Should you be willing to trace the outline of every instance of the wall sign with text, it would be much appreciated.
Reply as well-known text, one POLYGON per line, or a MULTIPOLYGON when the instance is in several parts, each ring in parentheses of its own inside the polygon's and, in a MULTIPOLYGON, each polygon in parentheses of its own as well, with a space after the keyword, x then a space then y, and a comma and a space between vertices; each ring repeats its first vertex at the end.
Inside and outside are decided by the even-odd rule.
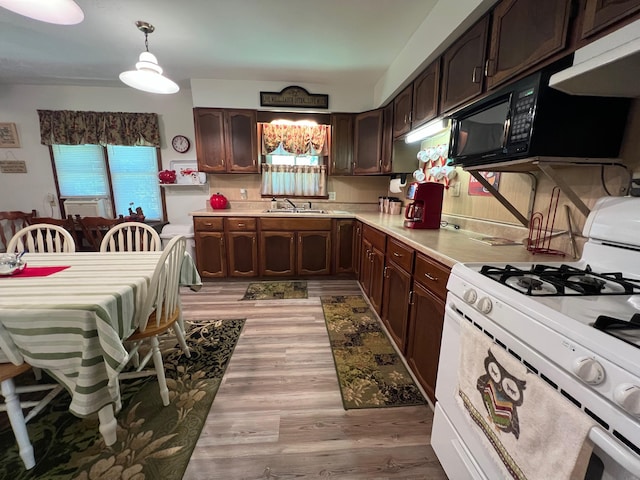
POLYGON ((317 108, 328 109, 328 94, 312 94, 302 87, 296 86, 289 86, 278 92, 260 92, 260 106, 278 107, 313 108, 317 108))

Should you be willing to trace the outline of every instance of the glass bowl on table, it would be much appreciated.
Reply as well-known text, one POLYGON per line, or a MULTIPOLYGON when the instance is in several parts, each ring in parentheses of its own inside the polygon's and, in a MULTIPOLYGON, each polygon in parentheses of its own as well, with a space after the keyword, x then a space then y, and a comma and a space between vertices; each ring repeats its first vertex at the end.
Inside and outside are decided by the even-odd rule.
POLYGON ((14 254, 8 253, 0 254, 0 276, 4 276, 11 275, 21 272, 26 266, 26 262, 22 258, 22 253, 14 254))

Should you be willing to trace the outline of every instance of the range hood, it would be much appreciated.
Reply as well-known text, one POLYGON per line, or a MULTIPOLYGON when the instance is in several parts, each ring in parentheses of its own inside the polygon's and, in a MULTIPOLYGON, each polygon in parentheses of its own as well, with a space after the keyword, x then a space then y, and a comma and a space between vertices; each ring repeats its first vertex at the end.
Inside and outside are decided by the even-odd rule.
POLYGON ((620 97, 640 97, 640 20, 637 20, 577 50, 574 55, 573 66, 556 73, 550 78, 549 85, 554 88, 570 94, 579 95, 613 96, 620 97))

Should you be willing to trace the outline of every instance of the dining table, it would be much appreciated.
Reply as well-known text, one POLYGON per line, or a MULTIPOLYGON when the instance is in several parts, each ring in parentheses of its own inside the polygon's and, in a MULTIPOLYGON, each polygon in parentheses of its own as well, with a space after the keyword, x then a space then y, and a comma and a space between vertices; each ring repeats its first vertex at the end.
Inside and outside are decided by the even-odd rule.
MULTIPOLYGON (((26 253, 23 258, 27 266, 22 272, 8 276, 0 276, 0 362, 25 363, 42 369, 67 389, 71 397, 69 411, 80 418, 98 414, 101 432, 108 446, 116 441, 116 423, 114 415, 121 407, 118 373, 123 368, 128 358, 125 341, 136 329, 140 320, 139 316, 154 272, 162 254, 158 252, 122 252, 26 253)), ((202 283, 192 258, 186 253, 182 263, 180 284, 198 290, 202 283)))

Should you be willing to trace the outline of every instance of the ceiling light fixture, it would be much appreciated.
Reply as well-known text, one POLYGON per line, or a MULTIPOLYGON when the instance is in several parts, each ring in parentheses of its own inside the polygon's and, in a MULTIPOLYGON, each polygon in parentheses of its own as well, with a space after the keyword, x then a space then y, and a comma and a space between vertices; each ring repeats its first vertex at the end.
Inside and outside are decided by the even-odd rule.
POLYGON ((0 0, 0 6, 15 13, 37 20, 49 23, 64 25, 73 25, 82 22, 84 18, 84 14, 80 7, 72 0, 0 0))
POLYGON ((136 21, 137 28, 145 34, 145 51, 140 54, 139 60, 136 64, 136 70, 132 70, 123 72, 119 75, 120 80, 127 85, 133 88, 147 92, 162 94, 171 94, 179 91, 179 86, 173 81, 162 75, 163 70, 158 64, 157 58, 148 51, 148 34, 152 33, 156 28, 152 25, 143 21, 136 21))

